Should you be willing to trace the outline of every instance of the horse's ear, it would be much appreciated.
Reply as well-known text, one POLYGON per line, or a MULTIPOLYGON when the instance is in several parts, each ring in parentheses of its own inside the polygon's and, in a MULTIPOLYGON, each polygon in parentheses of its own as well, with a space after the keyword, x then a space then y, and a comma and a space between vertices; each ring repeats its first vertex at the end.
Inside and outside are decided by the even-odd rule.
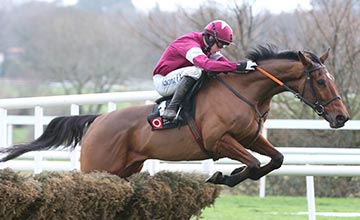
POLYGON ((298 55, 300 60, 305 67, 307 67, 311 65, 312 63, 310 59, 304 55, 304 53, 300 51, 298 51, 298 55))
POLYGON ((324 63, 328 57, 329 55, 330 48, 328 48, 328 50, 320 57, 320 61, 324 64, 324 63))

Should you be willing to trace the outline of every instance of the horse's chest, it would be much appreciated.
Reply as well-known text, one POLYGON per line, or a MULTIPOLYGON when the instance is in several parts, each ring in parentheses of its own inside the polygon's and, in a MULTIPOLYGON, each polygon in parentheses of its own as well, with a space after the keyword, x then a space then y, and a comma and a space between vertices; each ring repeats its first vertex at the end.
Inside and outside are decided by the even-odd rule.
POLYGON ((246 116, 242 115, 237 118, 234 122, 229 131, 239 142, 245 142, 252 141, 249 139, 252 139, 257 135, 259 134, 263 126, 263 121, 253 116, 246 116))

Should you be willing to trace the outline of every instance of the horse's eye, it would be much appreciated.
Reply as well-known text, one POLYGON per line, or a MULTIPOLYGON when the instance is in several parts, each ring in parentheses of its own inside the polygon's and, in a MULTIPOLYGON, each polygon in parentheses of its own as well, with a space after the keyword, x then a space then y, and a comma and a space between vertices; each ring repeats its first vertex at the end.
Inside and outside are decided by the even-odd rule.
POLYGON ((317 80, 317 84, 320 86, 324 86, 325 84, 325 80, 321 79, 319 80, 317 80))

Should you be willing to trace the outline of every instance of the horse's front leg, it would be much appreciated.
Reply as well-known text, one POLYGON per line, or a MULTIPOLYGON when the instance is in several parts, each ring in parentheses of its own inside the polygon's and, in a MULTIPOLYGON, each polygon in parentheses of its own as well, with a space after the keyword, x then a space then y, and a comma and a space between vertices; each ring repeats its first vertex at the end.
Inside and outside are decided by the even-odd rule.
POLYGON ((284 157, 283 156, 280 152, 275 149, 274 147, 264 136, 260 135, 256 142, 249 148, 253 151, 266 156, 270 157, 271 159, 269 163, 263 166, 249 177, 250 179, 257 180, 274 170, 280 168, 283 162, 284 157))
POLYGON ((259 167, 260 169, 260 164, 259 160, 252 155, 239 143, 229 134, 225 134, 216 144, 215 148, 215 152, 221 155, 241 162, 247 166, 238 168, 232 172, 230 176, 224 175, 220 172, 216 172, 213 176, 206 181, 217 184, 224 184, 228 186, 232 187, 236 185, 258 172, 259 167))

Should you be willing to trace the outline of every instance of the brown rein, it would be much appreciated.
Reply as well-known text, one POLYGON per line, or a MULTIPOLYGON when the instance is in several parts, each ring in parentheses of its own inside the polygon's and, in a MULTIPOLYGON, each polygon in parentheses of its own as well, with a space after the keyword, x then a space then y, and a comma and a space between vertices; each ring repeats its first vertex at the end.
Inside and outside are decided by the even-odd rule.
MULTIPOLYGON (((328 113, 325 109, 326 105, 337 99, 341 99, 340 95, 332 98, 325 102, 321 103, 318 100, 318 96, 315 91, 313 84, 311 80, 311 73, 315 71, 326 67, 323 65, 319 65, 309 70, 305 69, 307 76, 305 83, 303 91, 301 95, 289 87, 280 80, 265 70, 257 66, 256 69, 261 73, 279 85, 283 87, 288 91, 292 93, 299 99, 306 104, 312 108, 317 114, 321 116, 325 113, 328 113), (310 83, 310 88, 315 100, 313 104, 304 97, 305 87, 308 80, 310 83)), ((229 85, 220 77, 216 74, 212 75, 209 75, 220 82, 236 96, 243 101, 253 108, 257 115, 258 119, 258 127, 256 132, 252 140, 248 146, 251 146, 256 140, 260 132, 263 120, 267 115, 268 111, 262 114, 260 112, 256 105, 247 99, 239 93, 233 88, 229 85)), ((215 160, 214 155, 210 152, 206 150, 202 137, 201 132, 199 132, 195 124, 195 123, 189 115, 185 114, 186 119, 188 122, 189 127, 195 139, 201 150, 205 153, 211 158, 215 160)))
POLYGON ((258 127, 256 132, 250 143, 248 146, 251 146, 256 140, 261 130, 263 119, 267 116, 268 112, 267 110, 265 113, 261 114, 256 104, 253 103, 247 99, 239 93, 233 88, 229 85, 221 78, 216 75, 211 76, 220 82, 236 96, 247 104, 254 109, 257 115, 258 121, 258 127))
POLYGON ((334 101, 341 98, 340 96, 336 96, 332 98, 325 102, 321 103, 319 102, 317 93, 315 91, 313 84, 311 80, 311 73, 317 70, 325 68, 327 68, 323 65, 319 65, 309 70, 305 68, 305 72, 307 75, 306 80, 304 84, 304 88, 302 93, 301 95, 289 87, 281 81, 274 76, 263 69, 257 66, 256 69, 257 70, 275 82, 279 85, 283 87, 288 91, 292 93, 299 99, 304 103, 309 106, 320 116, 321 116, 328 111, 325 110, 325 107, 333 101, 334 101), (312 103, 305 98, 304 97, 305 88, 306 84, 309 80, 310 83, 310 87, 312 94, 315 99, 315 103, 312 103))

